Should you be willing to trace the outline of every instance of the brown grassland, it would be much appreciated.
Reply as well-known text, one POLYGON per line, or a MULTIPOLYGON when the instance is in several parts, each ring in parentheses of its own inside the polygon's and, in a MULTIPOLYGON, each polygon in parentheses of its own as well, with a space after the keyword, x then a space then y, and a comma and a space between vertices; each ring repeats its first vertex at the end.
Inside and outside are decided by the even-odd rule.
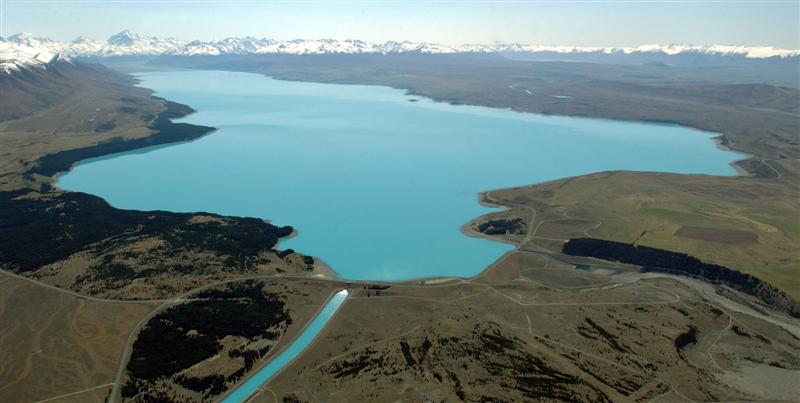
MULTIPOLYGON (((102 401, 119 399, 131 377, 128 362, 139 333, 172 308, 202 304, 199 292, 225 289, 244 280, 258 280, 261 291, 281 298, 292 320, 263 330, 277 332, 274 340, 227 335, 219 340, 220 352, 165 377, 146 382, 127 400, 146 401, 152 395, 188 401, 217 399, 291 342, 333 291, 348 287, 351 295, 310 347, 256 394, 253 401, 666 401, 795 400, 800 394, 800 323, 747 294, 692 278, 645 272, 634 266, 565 255, 560 250, 567 239, 582 237, 608 239, 680 252, 757 276, 797 299, 800 295, 798 247, 800 241, 797 89, 784 87, 707 82, 690 75, 672 83, 662 69, 642 67, 656 81, 644 83, 635 69, 521 62, 498 67, 486 62, 433 61, 365 67, 343 62, 327 71, 310 59, 253 60, 214 67, 265 73, 297 80, 392 85, 442 101, 513 108, 521 111, 676 123, 723 133, 722 144, 753 156, 737 166, 750 176, 730 177, 624 172, 604 172, 530 186, 486 192, 481 201, 506 209, 477 219, 462 228, 466 234, 483 237, 478 227, 491 220, 519 220, 519 229, 486 237, 517 246, 477 277, 392 284, 345 282, 331 277, 321 261, 264 247, 239 260, 194 238, 193 225, 220 237, 245 224, 244 219, 199 214, 174 218, 176 224, 151 232, 123 231, 76 248, 74 253, 24 273, 12 262, 0 261, 0 401, 102 401), (232 374, 245 360, 230 353, 234 349, 257 351, 269 346, 240 380, 224 382, 224 393, 190 390, 178 382, 176 375, 201 377, 232 374), (519 88, 573 95, 572 99, 534 98, 519 88)), ((62 73, 69 79, 39 88, 35 76, 4 93, 0 126, 0 190, 31 190, 11 201, 45 201, 47 211, 58 211, 63 193, 46 187, 54 178, 27 174, 43 155, 118 138, 140 138, 154 133, 148 124, 166 105, 116 72, 78 66, 62 73), (38 89, 50 97, 29 97, 38 89)), ((196 337, 196 329, 180 329, 187 338, 196 337)))
POLYGON ((798 375, 799 326, 788 320, 786 326, 792 333, 762 319, 747 305, 723 300, 712 288, 698 281, 659 275, 642 275, 628 268, 601 265, 589 271, 579 270, 546 252, 536 253, 536 242, 528 242, 523 249, 507 254, 480 277, 431 285, 394 285, 380 293, 358 288, 304 355, 271 381, 254 401, 598 401, 647 401, 657 398, 673 401, 706 401, 790 399, 800 393, 792 379, 798 375), (678 339, 695 328, 696 340, 678 348, 678 339))
POLYGON ((558 221, 546 223, 540 228, 548 233, 548 240, 554 248, 567 239, 584 236, 637 244, 686 253, 704 260, 752 274, 778 287, 796 299, 800 299, 800 260, 797 255, 800 242, 800 212, 797 205, 800 195, 795 176, 785 179, 735 178, 648 173, 610 172, 556 181, 534 186, 494 191, 490 193, 492 199, 549 211, 560 216, 558 221), (691 227, 709 230, 736 231, 753 235, 758 241, 745 243, 717 241, 680 236, 679 230, 691 227))
POLYGON ((106 69, 86 69, 62 66, 62 78, 58 80, 48 80, 45 72, 36 71, 16 85, 9 80, 4 79, 0 109, 0 132, 2 136, 2 151, 0 155, 0 190, 10 190, 33 185, 46 178, 31 178, 24 174, 44 155, 63 150, 83 147, 116 138, 139 138, 151 135, 155 132, 147 127, 148 120, 165 109, 163 100, 152 97, 152 91, 133 86, 133 80, 106 69))
MULTIPOLYGON (((38 401, 105 385, 97 401, 102 401, 109 390, 119 363, 121 352, 131 331, 157 304, 151 303, 116 303, 112 301, 90 300, 47 287, 0 272, 0 326, 3 330, 0 336, 0 377, 3 381, 0 390, 3 401, 38 401)), ((89 399, 83 394, 80 399, 89 399)))

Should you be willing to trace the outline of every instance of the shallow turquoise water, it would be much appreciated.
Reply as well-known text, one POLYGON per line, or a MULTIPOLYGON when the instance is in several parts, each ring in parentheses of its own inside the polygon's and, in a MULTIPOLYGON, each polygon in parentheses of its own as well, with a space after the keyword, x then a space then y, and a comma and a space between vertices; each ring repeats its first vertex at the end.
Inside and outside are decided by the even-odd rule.
POLYGON ((267 382, 287 365, 308 346, 346 299, 349 291, 343 290, 336 293, 331 299, 301 333, 287 348, 283 350, 266 365, 256 372, 242 384, 222 400, 223 403, 243 402, 257 391, 259 387, 267 382))
POLYGON ((281 248, 291 248, 323 258, 343 279, 401 280, 435 276, 473 276, 510 249, 509 245, 467 237, 458 229, 471 219, 490 211, 477 203, 477 192, 504 187, 529 184, 591 172, 619 169, 727 175, 736 173, 729 164, 741 155, 716 149, 709 133, 675 126, 534 115, 481 107, 455 106, 424 100, 413 102, 400 90, 383 87, 338 85, 278 81, 254 74, 208 71, 141 73, 142 86, 155 89, 159 96, 194 107, 199 112, 181 120, 220 128, 217 132, 193 142, 88 161, 60 178, 59 187, 100 195, 116 207, 145 210, 200 211, 266 218, 279 225, 293 225, 300 235, 281 243, 281 248))

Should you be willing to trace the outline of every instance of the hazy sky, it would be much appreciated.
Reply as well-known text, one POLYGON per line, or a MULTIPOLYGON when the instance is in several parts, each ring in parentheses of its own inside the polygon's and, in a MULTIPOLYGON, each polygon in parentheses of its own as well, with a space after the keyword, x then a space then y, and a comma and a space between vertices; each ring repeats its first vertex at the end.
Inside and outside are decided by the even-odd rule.
POLYGON ((96 38, 105 38, 124 29, 155 36, 188 39, 218 39, 230 36, 251 36, 281 39, 308 38, 361 39, 370 41, 403 40, 439 42, 448 44, 514 42, 549 45, 610 46, 630 46, 658 43, 765 45, 787 48, 800 48, 800 6, 798 1, 569 1, 497 1, 493 2, 443 1, 434 2, 416 1, 261 1, 26 1, 0 0, 0 36, 6 36, 22 31, 61 40, 70 40, 80 35, 96 38))

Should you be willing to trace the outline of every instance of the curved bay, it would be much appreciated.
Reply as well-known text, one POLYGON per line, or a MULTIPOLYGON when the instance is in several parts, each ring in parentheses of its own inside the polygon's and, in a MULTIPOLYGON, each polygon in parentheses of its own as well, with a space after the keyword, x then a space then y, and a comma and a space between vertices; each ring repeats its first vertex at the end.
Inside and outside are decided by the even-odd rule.
POLYGON ((343 279, 401 280, 438 276, 471 276, 480 272, 512 246, 464 236, 458 229, 466 222, 489 211, 477 203, 478 191, 528 184, 604 170, 629 170, 734 175, 731 163, 742 155, 718 149, 711 139, 714 134, 676 126, 565 117, 543 116, 481 107, 448 105, 423 99, 413 103, 403 91, 384 87, 279 81, 255 74, 212 71, 141 73, 141 86, 154 89, 160 97, 189 105, 198 111, 181 121, 218 127, 219 131, 193 142, 141 152, 127 153, 83 163, 59 179, 62 188, 100 195, 116 207, 141 210, 206 211, 228 215, 261 217, 280 225, 293 225, 300 234, 280 245, 323 258, 343 279))

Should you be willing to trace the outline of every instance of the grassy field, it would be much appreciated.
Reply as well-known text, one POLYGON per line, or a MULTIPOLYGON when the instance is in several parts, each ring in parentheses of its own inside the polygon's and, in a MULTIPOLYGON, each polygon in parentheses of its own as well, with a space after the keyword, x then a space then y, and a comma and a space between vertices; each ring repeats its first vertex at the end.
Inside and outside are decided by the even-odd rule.
POLYGON ((90 402, 102 402, 107 394, 118 367, 122 351, 129 333, 156 305, 151 303, 115 303, 99 300, 90 300, 39 285, 33 282, 0 273, 0 326, 3 330, 0 339, 0 400, 7 402, 21 402, 38 401, 99 387, 94 393, 90 391, 76 395, 77 401, 90 402))
POLYGON ((800 261, 797 248, 800 243, 800 212, 795 201, 800 200, 800 189, 789 179, 728 178, 690 175, 653 174, 624 172, 608 172, 561 180, 533 186, 493 191, 490 196, 496 200, 523 204, 538 210, 554 211, 554 221, 540 226, 540 236, 560 240, 584 236, 637 244, 686 253, 704 260, 752 274, 778 287, 796 299, 800 299, 800 261), (704 238, 681 236, 688 228, 704 228, 704 238), (743 235, 754 241, 740 242, 743 235))
MULTIPOLYGON (((136 338, 129 338, 148 324, 150 316, 183 302, 180 298, 142 302, 86 298, 78 294, 52 287, 43 286, 37 282, 0 272, 0 324, 4 330, 0 338, 0 400, 7 402, 37 401, 54 398, 59 401, 101 402, 106 401, 119 369, 127 363, 126 349, 136 338)), ((262 365, 295 337, 334 290, 343 285, 339 282, 304 278, 282 278, 264 274, 259 281, 267 291, 281 296, 285 301, 291 321, 280 329, 277 339, 266 344, 260 340, 229 336, 218 340, 225 346, 222 352, 189 368, 184 368, 179 375, 200 377, 218 374, 228 375, 242 366, 243 358, 228 357, 228 352, 239 347, 254 349, 269 347, 268 352, 259 356, 252 367, 243 373, 243 377, 262 365)), ((165 377, 154 384, 141 383, 141 387, 153 396, 160 393, 192 399, 203 399, 203 394, 179 386, 165 377)), ((238 282, 232 280, 216 285, 209 281, 197 291, 223 289, 238 282)), ((183 346, 172 346, 177 350, 183 346)))

